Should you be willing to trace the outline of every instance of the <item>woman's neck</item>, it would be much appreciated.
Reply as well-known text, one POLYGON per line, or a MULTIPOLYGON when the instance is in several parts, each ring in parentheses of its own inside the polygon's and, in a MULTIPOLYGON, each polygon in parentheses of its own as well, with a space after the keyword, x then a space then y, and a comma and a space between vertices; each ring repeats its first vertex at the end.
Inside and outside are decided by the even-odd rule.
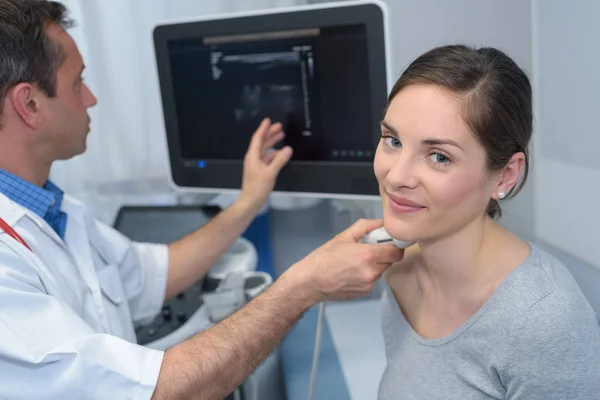
POLYGON ((502 247, 507 245, 511 234, 490 218, 485 217, 476 220, 455 234, 432 242, 419 243, 421 257, 417 274, 422 290, 428 294, 432 294, 442 301, 472 302, 479 303, 478 298, 487 296, 483 292, 488 292, 488 286, 495 291, 494 284, 500 277, 504 278, 503 272, 494 267, 498 262, 500 250, 510 250, 502 247))

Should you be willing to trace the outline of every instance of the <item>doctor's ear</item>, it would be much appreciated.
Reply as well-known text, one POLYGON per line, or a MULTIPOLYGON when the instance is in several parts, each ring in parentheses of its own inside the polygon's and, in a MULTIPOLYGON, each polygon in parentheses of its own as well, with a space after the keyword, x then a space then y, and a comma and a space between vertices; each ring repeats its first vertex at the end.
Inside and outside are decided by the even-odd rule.
POLYGON ((491 197, 496 200, 502 199, 510 193, 518 182, 523 172, 525 166, 526 160, 525 154, 521 152, 513 154, 507 164, 500 172, 498 183, 495 187, 491 197))
POLYGON ((46 97, 36 85, 29 83, 20 83, 15 86, 12 89, 9 97, 16 114, 21 118, 24 123, 33 129, 37 129, 41 126, 42 120, 41 106, 46 97))

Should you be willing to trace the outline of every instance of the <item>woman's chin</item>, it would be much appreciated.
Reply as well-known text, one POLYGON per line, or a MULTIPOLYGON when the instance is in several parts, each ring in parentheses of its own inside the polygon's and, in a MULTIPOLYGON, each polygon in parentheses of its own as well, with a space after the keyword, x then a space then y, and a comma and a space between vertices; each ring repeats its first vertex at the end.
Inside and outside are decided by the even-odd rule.
POLYGON ((393 238, 397 240, 408 242, 415 242, 419 239, 414 229, 410 229, 410 224, 406 224, 406 226, 400 226, 396 223, 388 223, 387 220, 384 220, 384 225, 385 229, 389 235, 393 238))

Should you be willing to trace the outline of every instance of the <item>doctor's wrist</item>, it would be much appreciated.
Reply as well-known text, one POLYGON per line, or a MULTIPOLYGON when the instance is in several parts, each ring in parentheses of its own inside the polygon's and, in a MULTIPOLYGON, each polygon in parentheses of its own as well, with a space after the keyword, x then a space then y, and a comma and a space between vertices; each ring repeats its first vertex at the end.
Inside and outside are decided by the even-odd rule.
POLYGON ((299 263, 292 266, 279 278, 277 282, 284 290, 287 293, 288 299, 292 299, 303 307, 304 312, 316 304, 324 300, 320 291, 314 281, 309 275, 304 267, 299 263))
POLYGON ((243 214, 248 217, 252 219, 259 213, 266 203, 266 200, 254 198, 251 197, 242 193, 235 202, 232 207, 238 210, 238 212, 243 214))

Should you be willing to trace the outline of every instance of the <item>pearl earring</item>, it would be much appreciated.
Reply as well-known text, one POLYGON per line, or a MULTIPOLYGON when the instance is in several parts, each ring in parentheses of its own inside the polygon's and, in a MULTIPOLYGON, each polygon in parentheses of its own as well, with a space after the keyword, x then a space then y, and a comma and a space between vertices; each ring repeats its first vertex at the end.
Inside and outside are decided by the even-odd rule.
POLYGON ((499 194, 499 198, 502 199, 507 195, 503 192, 500 192, 499 194))

